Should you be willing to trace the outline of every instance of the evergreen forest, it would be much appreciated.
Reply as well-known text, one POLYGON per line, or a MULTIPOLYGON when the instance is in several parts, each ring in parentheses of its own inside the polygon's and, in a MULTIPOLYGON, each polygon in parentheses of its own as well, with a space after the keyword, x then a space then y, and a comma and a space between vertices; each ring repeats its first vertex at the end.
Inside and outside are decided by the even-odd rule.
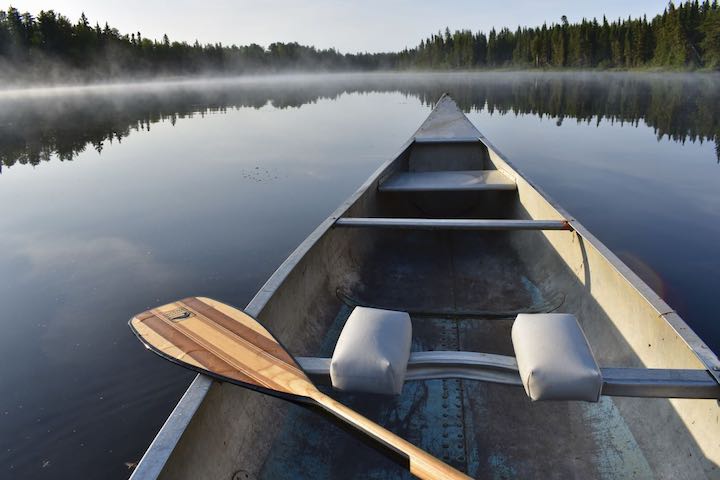
POLYGON ((37 14, 23 13, 12 7, 0 12, 0 79, 35 78, 50 80, 91 80, 129 76, 265 73, 299 70, 315 71, 400 70, 470 70, 492 68, 527 69, 566 68, 589 69, 629 69, 720 70, 720 8, 717 0, 691 0, 677 5, 671 2, 662 13, 652 18, 596 19, 570 23, 564 16, 556 23, 533 27, 491 29, 488 33, 466 30, 438 32, 421 41, 419 45, 396 52, 343 54, 334 49, 320 49, 295 43, 273 43, 266 47, 254 44, 240 46, 173 41, 166 35, 159 39, 146 38, 140 32, 122 33, 108 25, 91 24, 84 13, 76 23, 51 9, 37 14))

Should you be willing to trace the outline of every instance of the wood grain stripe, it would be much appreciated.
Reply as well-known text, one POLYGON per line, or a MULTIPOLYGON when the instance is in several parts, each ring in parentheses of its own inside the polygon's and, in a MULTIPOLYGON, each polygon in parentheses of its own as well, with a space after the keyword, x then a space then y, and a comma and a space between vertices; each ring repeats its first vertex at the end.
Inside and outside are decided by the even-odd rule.
POLYGON ((239 321, 195 298, 186 298, 179 302, 216 323, 264 351, 269 353, 277 359, 295 368, 300 371, 292 357, 279 345, 274 341, 264 336, 244 325, 239 321))
POLYGON ((142 322, 147 319, 155 316, 155 314, 150 310, 149 310, 136 315, 135 314, 135 319, 136 319, 141 322, 142 322))
POLYGON ((241 314, 247 320, 242 323, 247 327, 275 342, 276 340, 271 333, 253 318, 241 311, 237 309, 207 297, 193 297, 198 300, 225 314, 234 319, 238 320, 238 314, 241 314))
MULTIPOLYGON (((193 312, 197 321, 201 322, 217 334, 221 335, 224 339, 233 343, 235 347, 232 352, 227 351, 227 355, 234 361, 240 362, 243 358, 250 359, 254 357, 258 360, 263 359, 267 363, 266 367, 272 368, 273 367, 288 373, 291 377, 306 379, 304 372, 293 365, 288 364, 269 353, 259 348, 244 338, 227 329, 222 325, 217 323, 203 315, 198 313, 186 305, 183 306, 193 312)), ((210 342, 211 348, 217 346, 214 342, 210 342)), ((198 333, 201 338, 205 338, 206 334, 198 333)), ((242 364, 248 367, 250 372, 256 371, 247 365, 242 364)))
POLYGON ((215 355, 198 343, 180 331, 173 325, 169 325, 165 319, 157 315, 150 312, 145 313, 149 313, 144 319, 140 320, 141 315, 136 317, 146 326, 184 352, 198 363, 203 368, 209 371, 224 375, 230 378, 250 384, 257 384, 256 380, 248 376, 221 358, 215 355))
POLYGON ((135 318, 132 322, 132 326, 137 335, 141 338, 147 347, 151 346, 156 350, 173 359, 177 359, 192 366, 200 368, 206 368, 189 354, 144 323, 135 318))
MULTIPOLYGON (((243 374, 252 379, 249 383, 275 390, 289 392, 288 387, 275 381, 266 371, 275 368, 281 372, 273 372, 277 375, 282 372, 288 372, 280 367, 274 357, 266 356, 248 349, 241 343, 210 325, 199 315, 179 322, 173 322, 163 317, 162 318, 166 324, 179 331, 216 357, 222 360, 243 374), (255 365, 248 365, 243 359, 254 361, 255 365)), ((294 377, 298 376, 290 373, 294 377)))

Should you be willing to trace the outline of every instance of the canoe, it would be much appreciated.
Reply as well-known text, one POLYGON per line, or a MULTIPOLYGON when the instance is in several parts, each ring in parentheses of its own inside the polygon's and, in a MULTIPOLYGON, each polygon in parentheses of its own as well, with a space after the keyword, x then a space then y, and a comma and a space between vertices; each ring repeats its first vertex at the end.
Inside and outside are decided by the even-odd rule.
MULTIPOLYGON (((282 342, 303 368, 330 395, 454 467, 477 478, 720 478, 719 359, 681 318, 607 248, 512 165, 467 119, 451 98, 445 94, 416 133, 290 255, 245 308, 282 342), (347 321, 360 308, 408 312, 412 323, 411 351, 400 395, 385 395, 333 389, 329 381, 330 360, 347 321), (556 338, 536 329, 543 318, 573 318, 598 365, 597 391, 585 400, 537 393, 522 374, 521 348, 560 358, 567 353, 556 338), (521 317, 530 329, 524 339, 517 339, 521 317)), ((377 478, 409 478, 388 456, 305 408, 199 375, 186 392, 132 474, 134 479, 377 478)))

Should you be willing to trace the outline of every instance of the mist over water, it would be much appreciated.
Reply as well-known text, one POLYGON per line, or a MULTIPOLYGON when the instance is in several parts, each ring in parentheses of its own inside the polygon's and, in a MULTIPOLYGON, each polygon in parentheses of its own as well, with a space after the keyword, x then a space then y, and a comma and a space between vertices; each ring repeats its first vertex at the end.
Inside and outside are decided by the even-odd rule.
POLYGON ((271 273, 302 240, 413 133, 442 93, 449 92, 481 131, 525 173, 603 241, 670 303, 716 352, 720 343, 720 326, 713 320, 720 307, 720 256, 716 255, 720 228, 720 108, 720 76, 708 74, 528 73, 349 74, 266 76, 0 91, 0 245, 0 327, 5 333, 0 339, 0 478, 126 478, 193 376, 145 352, 125 325, 131 314, 187 295, 207 295, 238 306, 244 306, 271 273))
POLYGON ((714 141, 719 161, 720 119, 720 74, 680 74, 491 72, 479 74, 447 73, 401 74, 379 73, 255 76, 198 80, 175 79, 153 82, 36 88, 0 92, 0 141, 3 146, 0 159, 5 166, 21 163, 36 164, 55 156, 68 161, 85 148, 101 149, 106 142, 123 138, 133 131, 149 129, 152 124, 207 113, 249 107, 258 109, 268 105, 278 108, 297 107, 323 99, 335 99, 346 93, 397 92, 417 98, 425 105, 432 105, 443 92, 450 92, 464 110, 484 110, 490 113, 530 114, 551 118, 560 124, 568 119, 598 124, 602 121, 649 125, 659 139, 667 137, 677 141, 714 141))

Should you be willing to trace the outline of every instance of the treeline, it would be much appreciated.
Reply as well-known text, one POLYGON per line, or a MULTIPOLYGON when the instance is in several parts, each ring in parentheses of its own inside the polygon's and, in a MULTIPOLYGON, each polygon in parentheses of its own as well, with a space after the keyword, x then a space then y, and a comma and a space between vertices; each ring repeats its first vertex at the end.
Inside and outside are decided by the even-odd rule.
POLYGON ((564 16, 560 23, 531 28, 491 30, 488 34, 467 30, 439 33, 423 41, 415 48, 392 53, 343 54, 334 49, 319 49, 294 43, 273 43, 266 48, 256 44, 242 46, 171 41, 166 35, 160 40, 145 38, 140 32, 123 34, 108 25, 91 25, 84 14, 75 24, 66 17, 51 10, 41 12, 36 16, 20 12, 12 7, 0 12, 0 78, 39 78, 46 81, 90 80, 135 75, 183 75, 214 72, 221 74, 276 72, 293 69, 316 71, 399 69, 475 69, 504 67, 517 68, 636 68, 640 67, 720 69, 720 8, 717 2, 692 0, 677 5, 670 3, 663 13, 649 21, 645 18, 609 21, 585 20, 571 25, 564 16))
POLYGON ((563 15, 560 23, 532 28, 491 30, 488 35, 482 32, 474 33, 468 30, 439 33, 425 40, 416 48, 404 51, 399 56, 397 66, 431 69, 461 68, 512 67, 529 68, 533 67, 620 68, 655 67, 675 68, 702 67, 720 69, 720 10, 717 0, 700 2, 695 0, 675 6, 671 1, 665 11, 650 21, 646 18, 618 20, 610 23, 604 16, 602 22, 585 20, 571 25, 563 15))
POLYGON ((241 74, 251 72, 273 72, 292 69, 323 70, 362 70, 392 68, 392 54, 342 54, 334 49, 319 49, 294 43, 274 43, 265 48, 256 44, 244 46, 225 46, 219 43, 202 45, 197 41, 192 44, 170 40, 166 34, 161 40, 145 38, 140 32, 124 34, 106 24, 102 27, 98 24, 91 25, 84 13, 75 24, 66 17, 51 10, 40 12, 36 17, 11 7, 6 11, 0 11, 0 77, 12 78, 34 74, 46 79, 48 74, 66 75, 68 71, 80 79, 89 79, 128 75, 184 75, 208 72, 241 74))

